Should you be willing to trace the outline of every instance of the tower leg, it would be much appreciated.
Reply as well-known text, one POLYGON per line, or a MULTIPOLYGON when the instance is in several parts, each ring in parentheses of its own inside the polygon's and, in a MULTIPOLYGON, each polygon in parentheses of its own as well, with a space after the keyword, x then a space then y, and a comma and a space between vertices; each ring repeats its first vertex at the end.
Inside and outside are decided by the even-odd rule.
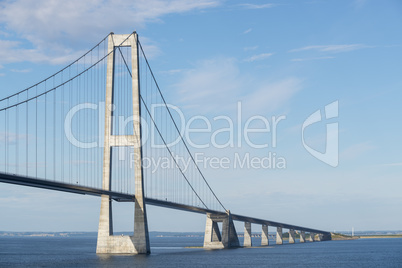
POLYGON ((231 248, 235 248, 240 246, 240 245, 237 233, 231 216, 230 211, 226 212, 228 213, 229 233, 229 247, 231 248))
POLYGON ((101 208, 99 226, 98 233, 97 246, 96 253, 112 253, 116 254, 123 253, 138 253, 134 246, 133 242, 132 237, 126 236, 113 236, 112 217, 112 208, 111 201, 109 196, 103 195, 101 198, 101 208))

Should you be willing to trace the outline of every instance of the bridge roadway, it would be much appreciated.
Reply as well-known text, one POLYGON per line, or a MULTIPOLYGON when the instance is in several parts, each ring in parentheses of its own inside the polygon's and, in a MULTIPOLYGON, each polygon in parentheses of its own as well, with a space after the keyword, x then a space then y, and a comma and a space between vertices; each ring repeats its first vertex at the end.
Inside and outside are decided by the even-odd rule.
MULTIPOLYGON (((120 202, 135 202, 135 195, 127 194, 111 191, 77 185, 65 183, 22 176, 14 174, 0 173, 0 182, 25 186, 66 192, 78 194, 99 196, 103 195, 107 195, 114 200, 120 202)), ((329 232, 315 229, 309 228, 283 223, 267 220, 234 214, 231 214, 232 220, 270 226, 302 231, 311 233, 330 234, 329 232)), ((219 211, 176 203, 172 202, 148 198, 144 198, 147 205, 151 205, 190 212, 204 214, 226 215, 226 212, 219 211)))

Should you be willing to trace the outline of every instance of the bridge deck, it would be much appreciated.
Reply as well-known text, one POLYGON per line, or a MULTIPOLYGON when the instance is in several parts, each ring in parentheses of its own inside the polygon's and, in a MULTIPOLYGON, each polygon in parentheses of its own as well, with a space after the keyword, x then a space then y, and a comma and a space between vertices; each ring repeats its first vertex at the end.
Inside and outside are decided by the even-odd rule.
MULTIPOLYGON (((0 173, 0 182, 19 185, 60 191, 78 194, 101 196, 102 195, 109 195, 114 200, 121 202, 135 202, 135 196, 133 195, 110 191, 94 188, 58 182, 16 175, 14 174, 0 173)), ((205 214, 210 213, 212 214, 225 215, 225 212, 181 204, 167 201, 148 198, 145 198, 145 204, 151 205, 196 213, 205 214)), ((234 214, 232 214, 232 219, 238 221, 271 226, 276 227, 281 227, 287 229, 291 229, 308 232, 327 234, 330 232, 283 223, 250 217, 234 214)))
POLYGON ((117 201, 129 201, 134 202, 134 195, 127 194, 94 188, 77 185, 64 183, 53 181, 21 176, 14 174, 0 173, 0 182, 38 188, 54 190, 72 193, 78 194, 99 196, 104 195, 109 195, 113 199, 117 201))
MULTIPOLYGON (((281 227, 287 229, 292 229, 300 231, 310 232, 317 233, 327 234, 330 232, 315 229, 298 226, 289 224, 272 221, 266 220, 245 216, 235 214, 231 214, 233 220, 244 222, 248 222, 257 224, 273 226, 274 227, 281 227)), ((146 204, 164 207, 174 209, 204 214, 208 213, 222 215, 226 215, 226 213, 221 211, 217 211, 203 208, 196 207, 175 203, 167 201, 145 198, 146 204)))

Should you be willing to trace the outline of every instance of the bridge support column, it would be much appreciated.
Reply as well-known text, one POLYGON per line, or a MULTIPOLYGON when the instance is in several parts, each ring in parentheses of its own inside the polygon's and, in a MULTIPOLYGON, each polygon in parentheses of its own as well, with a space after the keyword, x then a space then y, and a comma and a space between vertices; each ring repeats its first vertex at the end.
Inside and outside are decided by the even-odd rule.
POLYGON ((230 211, 227 212, 228 216, 228 222, 229 228, 227 229, 229 233, 228 235, 229 239, 229 248, 235 248, 240 246, 240 245, 237 233, 231 216, 230 211))
POLYGON ((212 242, 217 242, 222 241, 222 238, 220 232, 219 227, 217 222, 212 221, 212 242))
POLYGON ((322 234, 319 233, 317 236, 317 241, 320 241, 318 242, 322 241, 322 234))
POLYGON ((261 243, 261 246, 268 246, 269 244, 268 227, 268 225, 262 225, 261 243))
POLYGON ((294 229, 290 229, 289 232, 289 243, 291 244, 295 243, 295 231, 294 229))
POLYGON ((314 242, 315 240, 315 234, 310 232, 310 236, 309 240, 310 242, 314 242))
POLYGON ((135 185, 134 224, 134 236, 113 236, 112 211, 112 203, 109 196, 102 196, 97 245, 96 253, 134 253, 149 254, 150 250, 146 208, 144 200, 144 192, 142 162, 142 149, 141 145, 142 133, 140 122, 140 114, 139 79, 138 56, 138 37, 136 33, 129 35, 115 35, 111 33, 108 40, 107 74, 106 83, 105 116, 104 150, 103 163, 103 172, 102 189, 111 191, 112 147, 134 147, 134 181, 135 185), (112 135, 113 121, 113 106, 114 70, 115 60, 114 51, 117 46, 122 46, 131 47, 132 83, 133 127, 133 135, 120 136, 112 135))
POLYGON ((277 227, 276 238, 276 243, 277 245, 281 245, 283 244, 282 231, 282 227, 277 227))
POLYGON ((206 225, 204 239, 204 248, 209 249, 219 249, 226 248, 239 247, 239 242, 237 234, 231 216, 230 211, 228 211, 226 215, 222 214, 223 215, 207 214, 206 225), (218 222, 222 222, 222 236, 220 233, 219 229, 218 222))
POLYGON ((300 243, 305 243, 305 231, 301 231, 300 234, 300 243))
POLYGON ((332 240, 332 238, 331 233, 324 233, 322 236, 322 241, 325 241, 332 240))
POLYGON ((246 247, 250 247, 252 246, 251 231, 251 223, 249 222, 245 222, 244 231, 244 241, 243 246, 246 247))

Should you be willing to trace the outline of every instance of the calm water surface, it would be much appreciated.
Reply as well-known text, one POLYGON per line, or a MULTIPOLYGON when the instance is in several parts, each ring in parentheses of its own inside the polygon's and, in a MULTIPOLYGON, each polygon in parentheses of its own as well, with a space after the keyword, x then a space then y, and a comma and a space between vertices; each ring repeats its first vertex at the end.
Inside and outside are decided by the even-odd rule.
MULTIPOLYGON (((185 248, 193 246, 201 246, 203 242, 203 237, 151 237, 151 255, 95 255, 96 243, 96 236, 86 237, 0 237, 0 267, 148 267, 265 267, 395 267, 402 267, 402 238, 386 239, 364 239, 349 241, 331 241, 297 244, 287 244, 275 246, 274 242, 270 241, 272 246, 261 248, 244 248, 225 250, 205 250, 201 248, 185 248)), ((254 245, 259 245, 260 239, 253 239, 254 245)))

